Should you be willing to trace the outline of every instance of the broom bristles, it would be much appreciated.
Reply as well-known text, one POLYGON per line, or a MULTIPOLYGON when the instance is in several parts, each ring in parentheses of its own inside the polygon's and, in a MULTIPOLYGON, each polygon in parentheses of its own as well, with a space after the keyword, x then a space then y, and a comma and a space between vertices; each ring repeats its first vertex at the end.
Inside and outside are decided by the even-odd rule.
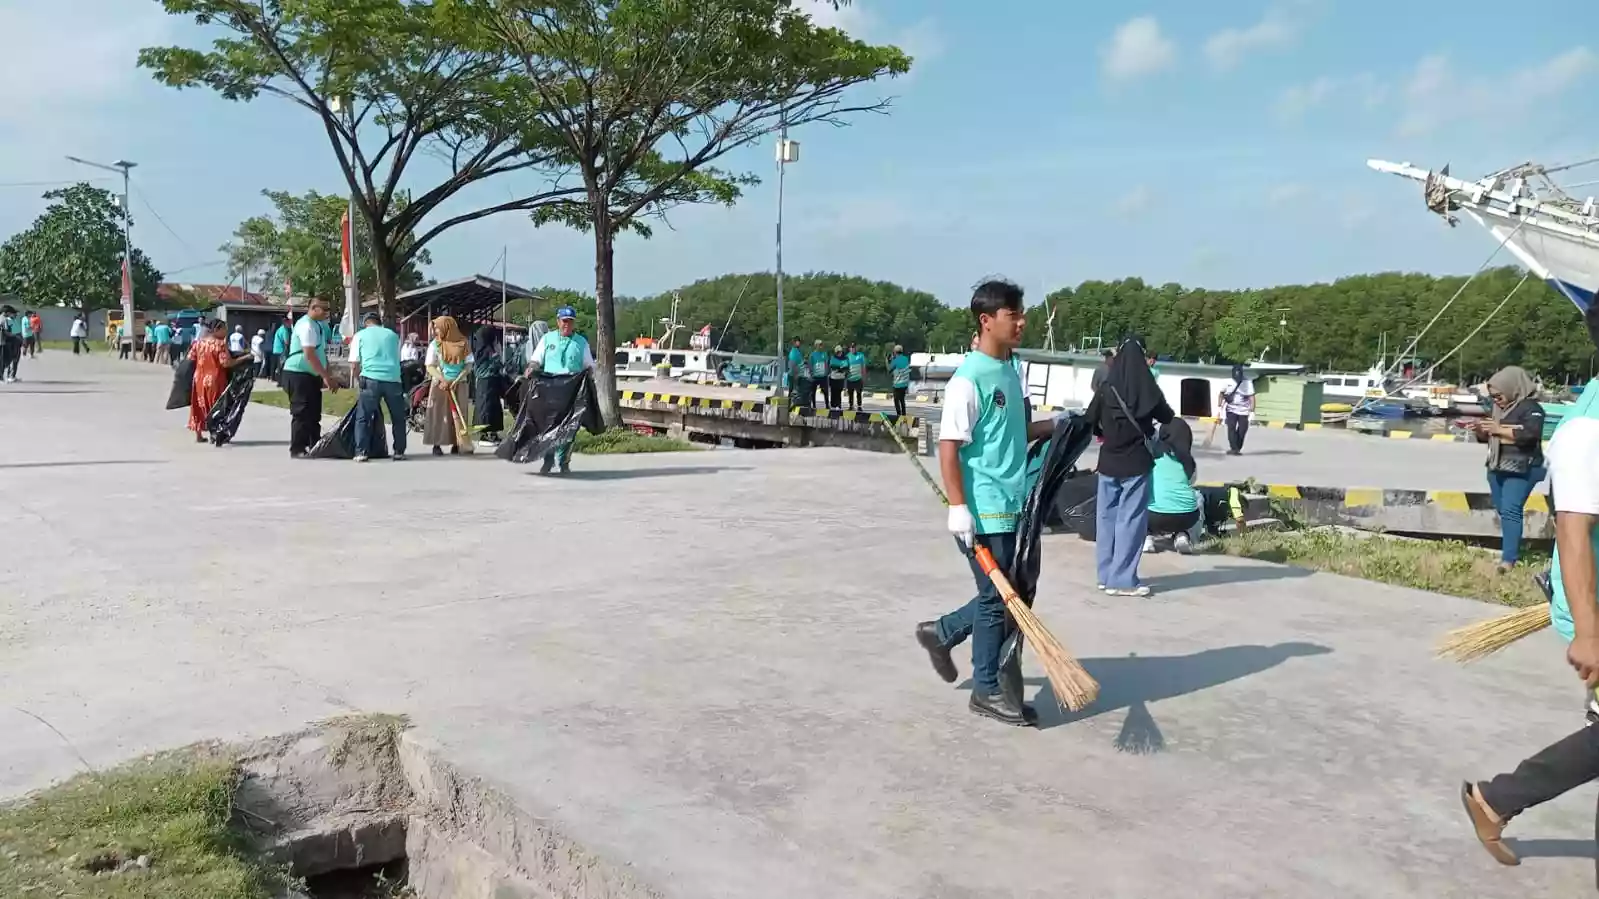
POLYGON ((1024 638, 1041 660, 1057 702, 1064 711, 1077 712, 1085 708, 1097 698, 1100 685, 1065 648, 1021 598, 1000 572, 994 571, 989 574, 998 587, 1003 602, 1024 638))
POLYGON ((1437 651, 1437 656, 1463 663, 1476 661, 1550 625, 1551 615, 1548 603, 1525 608, 1485 621, 1450 631, 1440 641, 1437 651))

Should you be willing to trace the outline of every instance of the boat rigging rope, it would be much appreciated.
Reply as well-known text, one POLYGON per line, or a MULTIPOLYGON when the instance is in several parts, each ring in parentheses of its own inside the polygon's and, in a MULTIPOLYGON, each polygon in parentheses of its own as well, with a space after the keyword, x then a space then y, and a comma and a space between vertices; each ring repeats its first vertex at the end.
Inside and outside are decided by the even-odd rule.
MULTIPOLYGON (((1528 217, 1523 217, 1522 221, 1501 241, 1473 274, 1467 279, 1418 334, 1413 336, 1408 346, 1400 353, 1396 355, 1393 365, 1382 374, 1384 383, 1401 366, 1404 359, 1408 358, 1418 344, 1420 340, 1481 273, 1485 271, 1503 249, 1528 221, 1528 217)), ((1357 412, 1373 398, 1363 397, 1354 404, 1350 414, 1357 412)), ((1394 394, 1385 391, 1384 400, 1394 394)))
POLYGON ((1517 284, 1485 318, 1453 348, 1443 355, 1425 370, 1423 374, 1400 386, 1397 390, 1400 391, 1425 379, 1435 372, 1438 366, 1460 350, 1488 324, 1508 303, 1512 299, 1531 276, 1531 271, 1524 273, 1523 277, 1517 284))

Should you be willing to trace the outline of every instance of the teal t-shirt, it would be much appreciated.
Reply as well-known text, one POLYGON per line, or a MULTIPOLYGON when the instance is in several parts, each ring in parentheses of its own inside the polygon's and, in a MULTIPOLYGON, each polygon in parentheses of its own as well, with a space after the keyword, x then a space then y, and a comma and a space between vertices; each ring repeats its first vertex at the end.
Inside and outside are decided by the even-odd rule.
POLYGON ((293 336, 290 341, 289 353, 283 367, 285 371, 306 374, 315 374, 306 357, 306 352, 314 352, 325 369, 326 365, 326 354, 327 332, 324 326, 307 315, 303 317, 295 324, 293 336), (310 348, 305 349, 309 340, 310 348))
POLYGON ((397 333, 381 325, 374 324, 363 328, 357 335, 356 344, 361 377, 376 381, 394 383, 400 383, 400 339, 397 333))
POLYGON ((14 336, 25 338, 31 334, 31 327, 28 322, 26 316, 21 314, 12 317, 10 323, 10 329, 14 336))
POLYGON ((972 424, 971 440, 959 449, 959 457, 964 491, 975 520, 975 529, 978 534, 1010 533, 1015 531, 1026 492, 1027 480, 1026 464, 1028 417, 1026 404, 1022 400, 1022 388, 1013 366, 974 350, 968 354, 951 379, 969 380, 975 392, 977 413, 972 424))
POLYGON ((154 340, 157 345, 166 345, 171 343, 172 333, 172 329, 164 323, 154 326, 153 333, 154 340))
POLYGON ((1152 476, 1150 501, 1148 507, 1150 511, 1165 514, 1184 514, 1198 510, 1198 502, 1188 477, 1180 461, 1167 452, 1155 460, 1152 476))
POLYGON ((586 339, 580 334, 575 333, 570 337, 565 337, 556 331, 549 331, 543 337, 540 344, 544 347, 543 360, 543 372, 553 375, 572 374, 583 370, 588 346, 586 339))
POLYGON ((910 359, 904 354, 897 354, 891 359, 889 366, 892 376, 893 386, 897 388, 909 386, 910 378, 910 359))
MULTIPOLYGON (((1575 632, 1569 604, 1561 575, 1558 547, 1553 556, 1551 581, 1553 596, 1551 604, 1551 624, 1567 643, 1574 639, 1575 632)), ((1555 430, 1557 436, 1560 429, 1577 418, 1599 418, 1599 385, 1599 378, 1595 378, 1588 383, 1572 408, 1568 410, 1555 430)), ((1599 529, 1593 535, 1594 550, 1599 555, 1599 529)))
POLYGON ((829 379, 841 380, 845 379, 849 365, 847 357, 839 356, 830 356, 828 361, 830 368, 829 379))
POLYGON ((783 384, 788 385, 790 377, 800 377, 804 375, 805 369, 804 353, 797 347, 792 347, 787 355, 787 365, 784 373, 783 384))
POLYGON ((867 359, 864 353, 858 351, 853 353, 849 353, 846 358, 848 366, 848 381, 859 381, 863 380, 867 359))
POLYGON ((826 378, 828 371, 828 364, 829 356, 825 351, 815 350, 810 353, 811 376, 815 379, 826 378))
POLYGON ((291 329, 286 325, 280 325, 274 333, 273 344, 273 354, 277 356, 283 356, 288 353, 291 336, 291 329))

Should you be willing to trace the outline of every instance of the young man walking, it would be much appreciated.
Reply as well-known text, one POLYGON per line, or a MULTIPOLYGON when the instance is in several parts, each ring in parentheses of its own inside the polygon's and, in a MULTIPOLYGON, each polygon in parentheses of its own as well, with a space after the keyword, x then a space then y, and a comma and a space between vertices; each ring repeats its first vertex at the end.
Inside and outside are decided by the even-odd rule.
POLYGON ((1032 424, 1011 352, 1020 344, 1025 322, 1022 288, 1007 281, 991 280, 978 285, 969 306, 979 329, 977 348, 968 354, 947 385, 941 421, 939 455, 940 469, 948 501, 947 527, 964 549, 976 583, 977 595, 963 606, 935 621, 923 622, 916 627, 916 639, 928 653, 936 673, 949 684, 958 677, 950 651, 968 636, 972 638, 973 688, 968 708, 975 713, 1017 727, 1034 721, 1032 710, 1000 690, 999 665, 1007 624, 1003 600, 972 554, 974 545, 987 548, 1001 569, 1008 569, 1016 550, 1015 533, 1026 492, 1026 461, 1028 440, 1050 436, 1053 426, 1048 420, 1032 424))
POLYGON ((152 329, 152 337, 154 349, 151 355, 151 360, 170 365, 172 360, 171 346, 172 342, 172 327, 167 321, 163 320, 155 324, 152 329))
POLYGON ((36 311, 30 310, 25 313, 28 327, 25 339, 26 343, 25 348, 29 358, 36 358, 41 338, 42 320, 36 311))
POLYGON ((397 333, 383 326, 380 315, 375 311, 364 315, 363 327, 352 339, 350 350, 351 376, 359 391, 355 432, 354 461, 366 463, 371 453, 371 442, 383 425, 382 407, 387 407, 392 436, 392 460, 404 461, 406 448, 407 406, 401 385, 400 362, 400 339, 397 333))
POLYGON ((326 333, 321 322, 330 314, 326 300, 312 300, 309 312, 294 326, 289 355, 284 365, 284 385, 289 397, 291 421, 289 453, 293 458, 309 458, 308 451, 321 438, 320 423, 322 411, 322 388, 336 393, 338 388, 327 365, 326 333))
MULTIPOLYGON (((529 364, 529 376, 537 370, 549 375, 565 375, 593 369, 596 363, 590 346, 582 335, 575 333, 575 310, 569 306, 562 306, 557 310, 558 330, 545 333, 533 351, 529 364)), ((558 462, 560 473, 569 473, 571 448, 570 443, 549 451, 544 457, 540 474, 548 474, 558 462)))
POLYGON ((863 402, 864 375, 867 367, 866 355, 860 351, 856 344, 850 343, 846 357, 847 361, 847 390, 849 406, 852 410, 861 411, 863 402))
POLYGON ((910 381, 910 359, 905 354, 902 345, 895 345, 889 367, 892 379, 895 415, 901 417, 907 416, 906 397, 910 381))
POLYGON ((795 338, 788 352, 783 386, 789 395, 791 407, 800 405, 802 397, 806 395, 803 385, 808 381, 808 373, 800 339, 795 338))
POLYGON ((81 312, 74 317, 69 332, 72 343, 74 356, 89 352, 87 337, 88 333, 87 322, 81 312))

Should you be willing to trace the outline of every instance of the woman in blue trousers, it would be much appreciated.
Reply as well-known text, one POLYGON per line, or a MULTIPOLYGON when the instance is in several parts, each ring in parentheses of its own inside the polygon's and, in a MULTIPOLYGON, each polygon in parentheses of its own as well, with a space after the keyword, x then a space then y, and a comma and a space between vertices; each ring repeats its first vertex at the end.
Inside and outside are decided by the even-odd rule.
POLYGON ((1518 560, 1523 531, 1523 513, 1528 497, 1546 472, 1542 443, 1545 412, 1537 400, 1537 385, 1523 368, 1512 366, 1498 371, 1488 381, 1488 393, 1493 404, 1492 417, 1476 425, 1477 436, 1488 443, 1487 478, 1493 503, 1500 520, 1501 534, 1501 569, 1512 568, 1518 560))
POLYGON ((1138 566, 1147 532, 1150 476, 1155 460, 1150 448, 1157 423, 1169 422, 1174 416, 1151 373, 1142 341, 1135 336, 1123 340, 1085 414, 1103 440, 1098 453, 1098 489, 1096 509, 1096 554, 1098 587, 1110 595, 1147 597, 1152 591, 1138 580, 1138 566))

